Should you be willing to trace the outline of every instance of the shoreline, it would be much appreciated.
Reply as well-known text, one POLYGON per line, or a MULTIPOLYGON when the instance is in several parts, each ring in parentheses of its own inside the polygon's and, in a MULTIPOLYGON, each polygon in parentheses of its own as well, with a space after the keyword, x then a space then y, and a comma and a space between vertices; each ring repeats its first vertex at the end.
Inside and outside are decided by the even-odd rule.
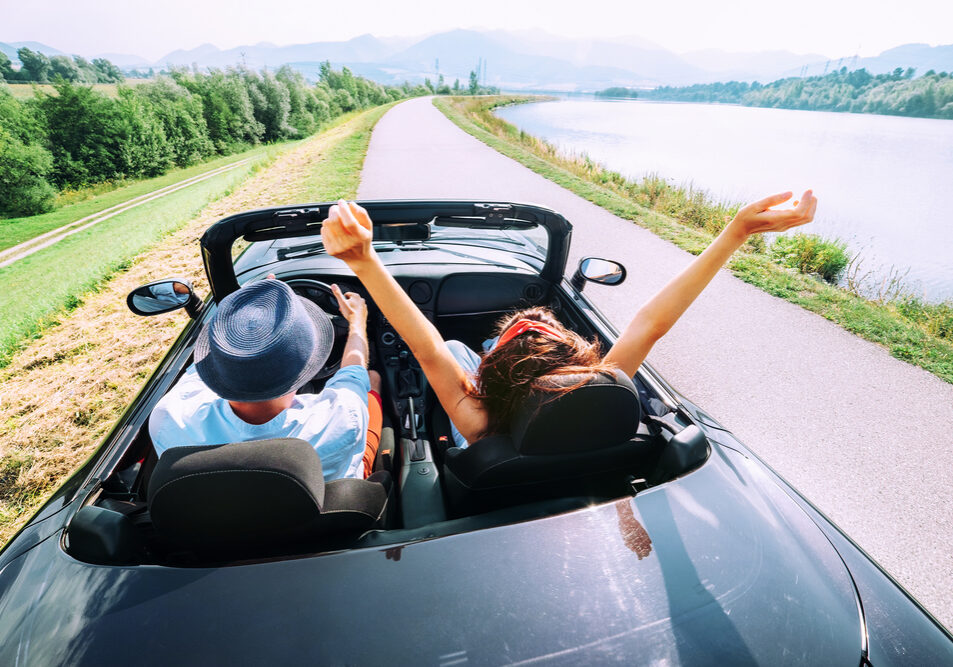
MULTIPOLYGON (((750 247, 735 255, 728 268, 737 277, 767 292, 820 315, 856 335, 885 347, 892 356, 927 370, 946 382, 953 384, 953 300, 931 306, 908 295, 896 300, 879 303, 863 298, 844 289, 780 266, 769 259, 765 248, 750 247)), ((638 224, 687 251, 697 254, 711 242, 714 230, 698 225, 692 226, 645 204, 640 185, 584 157, 564 154, 551 144, 515 127, 492 112, 499 107, 544 100, 525 95, 485 97, 469 101, 465 98, 434 98, 434 105, 457 126, 484 143, 550 180, 618 216, 638 224)), ((694 201, 698 197, 689 191, 688 213, 711 216, 711 203, 694 201)), ((729 208, 721 206, 719 213, 729 208)))

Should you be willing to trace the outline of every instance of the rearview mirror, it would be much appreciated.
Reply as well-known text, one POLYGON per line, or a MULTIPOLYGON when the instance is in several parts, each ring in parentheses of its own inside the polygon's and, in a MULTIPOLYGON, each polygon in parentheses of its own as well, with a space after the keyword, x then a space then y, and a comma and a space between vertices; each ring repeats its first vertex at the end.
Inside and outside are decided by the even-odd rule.
POLYGON ((375 224, 373 230, 373 241, 391 241, 395 242, 408 241, 425 241, 429 239, 431 234, 430 225, 426 223, 421 223, 412 222, 408 223, 399 223, 375 224))
POLYGON ((198 314, 202 301, 194 294, 191 282, 183 278, 171 278, 150 283, 134 289, 127 297, 127 305, 133 313, 143 316, 150 316, 169 312, 185 307, 190 317, 194 317, 198 314))
POLYGON ((627 275, 625 267, 617 262, 600 258, 588 257, 581 260, 577 269, 571 279, 571 283, 577 290, 582 291, 586 281, 590 281, 609 286, 619 285, 624 281, 627 275))

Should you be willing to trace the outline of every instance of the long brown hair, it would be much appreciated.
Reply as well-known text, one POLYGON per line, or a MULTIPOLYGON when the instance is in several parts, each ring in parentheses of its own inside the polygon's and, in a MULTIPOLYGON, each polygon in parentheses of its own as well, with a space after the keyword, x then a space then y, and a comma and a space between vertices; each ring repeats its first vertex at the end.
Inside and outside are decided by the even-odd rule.
POLYGON ((591 342, 563 326, 548 308, 534 307, 508 315, 498 323, 496 334, 500 335, 521 318, 545 323, 560 333, 560 339, 533 331, 528 331, 495 348, 484 356, 478 369, 475 384, 471 391, 472 396, 481 400, 487 412, 488 424, 484 436, 508 431, 517 412, 531 394, 538 392, 553 394, 553 398, 587 382, 588 376, 600 372, 610 372, 614 367, 603 363, 601 346, 596 341, 591 342), (547 381, 547 376, 585 374, 587 378, 572 386, 561 387, 547 381))

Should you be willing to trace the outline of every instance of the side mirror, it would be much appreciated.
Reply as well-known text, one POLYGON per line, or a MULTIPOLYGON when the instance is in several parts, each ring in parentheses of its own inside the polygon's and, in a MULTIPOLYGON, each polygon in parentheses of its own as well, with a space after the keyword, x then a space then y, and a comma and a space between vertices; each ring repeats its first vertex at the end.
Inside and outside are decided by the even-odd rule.
POLYGON ((143 316, 148 316, 166 313, 184 307, 191 318, 197 317, 201 310, 202 302, 194 292, 190 281, 183 278, 171 278, 150 283, 134 289, 127 297, 127 305, 133 313, 143 316))
POLYGON ((624 281, 627 275, 625 267, 614 261, 593 257, 588 257, 581 260, 577 269, 570 281, 573 287, 579 291, 583 290, 586 280, 609 286, 619 285, 624 281))

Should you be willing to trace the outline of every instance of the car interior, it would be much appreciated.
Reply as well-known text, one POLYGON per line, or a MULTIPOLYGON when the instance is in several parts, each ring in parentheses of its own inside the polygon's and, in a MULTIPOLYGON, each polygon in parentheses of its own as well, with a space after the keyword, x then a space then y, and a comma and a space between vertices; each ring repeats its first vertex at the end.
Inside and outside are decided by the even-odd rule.
MULTIPOLYGON (((172 449, 157 458, 144 422, 117 465, 71 520, 64 541, 65 550, 80 561, 120 565, 151 564, 180 567, 236 564, 364 548, 393 546, 550 516, 623 497, 691 472, 707 459, 710 449, 700 430, 682 412, 668 408, 638 374, 633 380, 620 373, 562 377, 570 391, 533 398, 522 407, 509 433, 488 436, 462 449, 453 446, 449 421, 410 350, 354 277, 342 267, 334 270, 304 259, 284 263, 279 274, 300 297, 311 300, 333 317, 336 345, 325 368, 298 392, 318 392, 337 369, 347 331, 329 284, 362 294, 367 302, 371 368, 382 374, 384 427, 374 473, 367 480, 343 479, 325 482, 316 450, 303 440, 285 439, 172 449)), ((564 325, 607 349, 611 341, 588 318, 583 306, 559 285, 545 280, 537 273, 493 265, 437 267, 410 263, 391 267, 392 274, 446 340, 456 339, 479 351, 506 313, 529 306, 548 305, 564 325)))

